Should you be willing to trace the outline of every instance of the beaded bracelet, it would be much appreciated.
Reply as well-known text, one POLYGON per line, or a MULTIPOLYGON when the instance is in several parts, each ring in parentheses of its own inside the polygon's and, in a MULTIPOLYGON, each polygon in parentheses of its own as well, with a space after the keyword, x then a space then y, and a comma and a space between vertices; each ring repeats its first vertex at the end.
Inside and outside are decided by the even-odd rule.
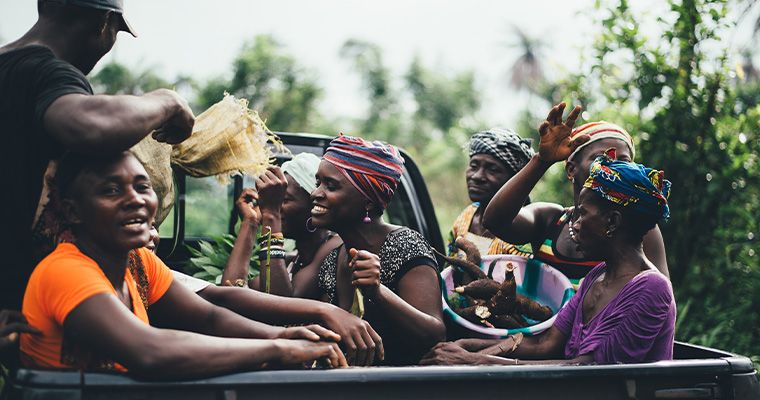
POLYGON ((257 243, 261 246, 263 246, 267 244, 273 245, 277 245, 281 246, 285 243, 284 239, 277 239, 273 238, 270 240, 266 237, 262 237, 257 240, 257 243))
POLYGON ((283 250, 263 250, 257 253, 259 260, 264 260, 268 257, 266 256, 268 255, 270 259, 284 259, 286 255, 285 251, 283 250))

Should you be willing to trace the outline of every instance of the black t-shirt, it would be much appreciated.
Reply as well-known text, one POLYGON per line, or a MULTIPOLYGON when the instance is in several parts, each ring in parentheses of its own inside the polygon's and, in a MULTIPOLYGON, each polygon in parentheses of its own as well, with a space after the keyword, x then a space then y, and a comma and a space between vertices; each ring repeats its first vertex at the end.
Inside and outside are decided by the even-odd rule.
POLYGON ((55 57, 51 50, 42 46, 29 46, 0 53, 0 140, 2 144, 0 156, 0 173, 2 177, 2 189, 0 193, 0 299, 0 308, 19 309, 27 280, 34 266, 32 255, 32 225, 38 206, 43 185, 43 178, 50 161, 59 158, 64 148, 43 129, 43 117, 49 106, 61 96, 74 93, 93 94, 92 88, 84 75, 72 65, 55 57))

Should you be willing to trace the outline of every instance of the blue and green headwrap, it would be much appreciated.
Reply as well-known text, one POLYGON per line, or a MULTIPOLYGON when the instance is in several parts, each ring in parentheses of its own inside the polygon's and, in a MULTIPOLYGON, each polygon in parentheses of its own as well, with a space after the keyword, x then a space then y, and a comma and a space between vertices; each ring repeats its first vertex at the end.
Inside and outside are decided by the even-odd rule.
POLYGON ((671 182, 665 179, 663 171, 655 170, 636 163, 619 161, 614 159, 615 152, 612 148, 607 154, 598 157, 591 163, 589 176, 584 184, 584 188, 589 188, 602 197, 609 201, 639 213, 659 219, 667 220, 670 216, 667 198, 670 192, 671 182))

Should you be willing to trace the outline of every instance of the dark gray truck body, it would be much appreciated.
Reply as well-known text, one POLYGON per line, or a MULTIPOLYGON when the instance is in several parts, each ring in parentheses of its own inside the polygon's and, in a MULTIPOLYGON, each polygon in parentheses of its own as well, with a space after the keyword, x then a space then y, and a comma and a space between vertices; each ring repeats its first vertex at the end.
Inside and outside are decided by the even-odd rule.
MULTIPOLYGON (((643 364, 580 366, 405 367, 350 368, 341 370, 265 371, 241 373, 200 380, 167 382, 139 381, 123 375, 95 373, 41 371, 22 369, 14 372, 10 384, 12 398, 29 399, 340 399, 354 396, 364 399, 416 399, 423 398, 446 399, 496 398, 515 399, 760 399, 760 385, 754 366, 748 358, 709 348, 676 342, 673 361, 643 364)), ((443 242, 427 189, 415 163, 404 153, 407 163, 401 185, 386 215, 391 222, 408 226, 420 231, 434 247, 443 252, 443 242)), ((178 172, 177 179, 180 195, 176 206, 173 240, 162 240, 159 252, 171 267, 179 268, 189 255, 179 243, 193 244, 199 238, 185 237, 183 224, 185 212, 185 176, 178 172)), ((295 153, 306 151, 320 155, 331 138, 319 135, 281 133, 282 141, 295 153)), ((241 178, 232 183, 233 200, 244 185, 241 178)), ((235 220, 234 207, 230 206, 230 221, 235 220)))

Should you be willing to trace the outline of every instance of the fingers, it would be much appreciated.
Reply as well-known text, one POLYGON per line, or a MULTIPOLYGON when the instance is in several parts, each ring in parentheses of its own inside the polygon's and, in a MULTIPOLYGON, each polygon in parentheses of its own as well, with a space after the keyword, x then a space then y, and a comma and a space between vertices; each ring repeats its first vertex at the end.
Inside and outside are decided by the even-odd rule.
POLYGON ((581 145, 586 143, 590 140, 590 136, 585 134, 575 138, 569 143, 571 150, 571 152, 573 152, 581 145))
POLYGON ((346 358, 335 343, 329 344, 330 348, 330 352, 328 357, 331 366, 335 368, 339 368, 348 367, 348 363, 346 358))
POLYGON ((378 333, 372 328, 370 324, 365 321, 365 328, 375 344, 376 348, 377 359, 381 361, 384 360, 384 347, 382 339, 378 333))
POLYGON ((566 126, 571 129, 573 128, 576 121, 579 116, 581 111, 582 111, 582 107, 580 105, 576 105, 572 111, 571 111, 566 120, 565 123, 566 126))
POLYGON ((259 198, 259 194, 258 193, 255 189, 249 188, 245 188, 241 193, 238 199, 239 202, 248 203, 252 203, 256 204, 259 198))
POLYGON ((357 332, 355 335, 354 340, 357 347, 355 365, 360 366, 367 366, 368 352, 369 347, 368 346, 361 334, 357 332))
POLYGON ((561 123, 561 119, 566 103, 562 102, 552 107, 552 108, 548 114, 546 120, 552 125, 557 125, 561 123))
POLYGON ((345 351, 346 349, 345 357, 350 363, 352 365, 356 365, 357 346, 356 343, 351 335, 346 335, 344 339, 345 351))
POLYGON ((545 135, 550 125, 551 124, 547 121, 544 121, 539 127, 538 129, 539 133, 541 136, 545 135))
POLYGON ((341 340, 341 336, 334 332, 317 324, 313 324, 306 327, 309 330, 315 333, 323 340, 338 342, 341 340))
POLYGON ((284 182, 287 183, 287 180, 281 168, 277 166, 273 166, 268 169, 268 171, 271 171, 274 176, 279 180, 284 182))
POLYGON ((366 357, 364 365, 371 366, 374 362, 376 355, 376 346, 374 340, 369 333, 365 330, 361 330, 360 333, 365 344, 367 349, 366 353, 366 357))
POLYGON ((320 341, 320 336, 313 331, 304 327, 298 327, 294 328, 285 328, 291 331, 285 336, 293 339, 299 339, 299 338, 308 340, 313 341, 320 341))

